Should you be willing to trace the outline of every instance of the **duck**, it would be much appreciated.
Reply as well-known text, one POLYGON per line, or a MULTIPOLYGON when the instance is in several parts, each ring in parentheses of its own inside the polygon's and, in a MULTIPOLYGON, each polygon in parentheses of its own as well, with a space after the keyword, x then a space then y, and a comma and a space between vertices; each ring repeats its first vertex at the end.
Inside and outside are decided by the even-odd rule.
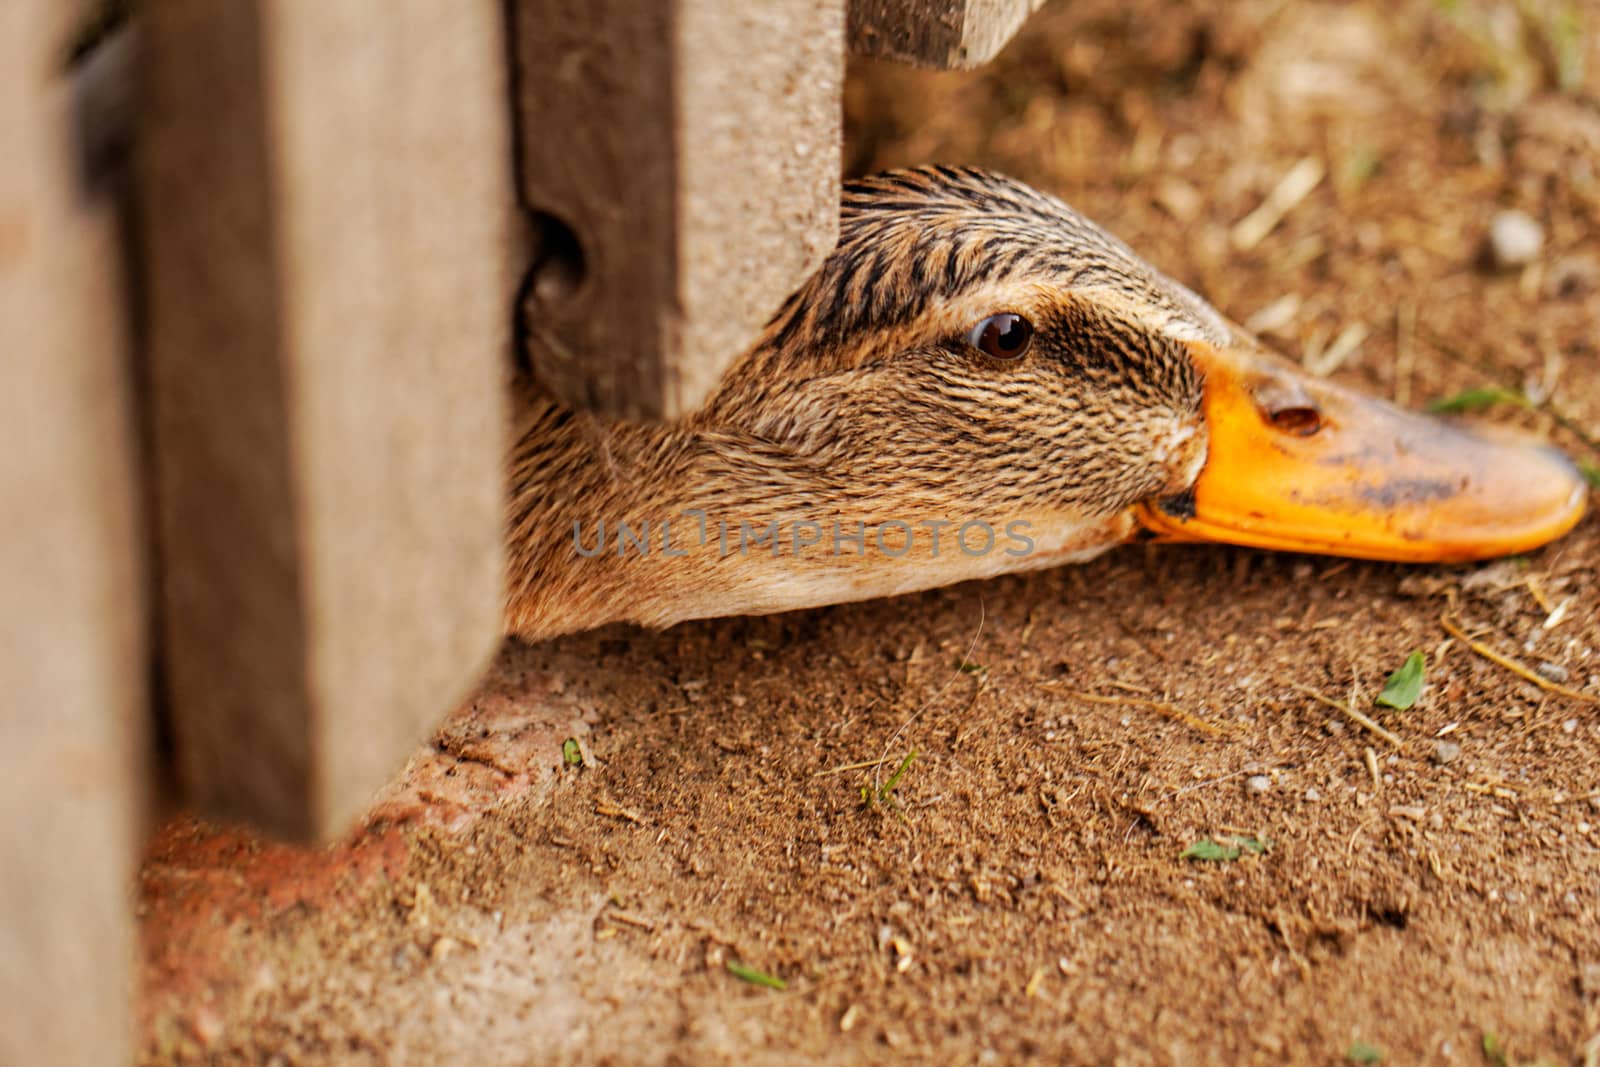
MULTIPOLYGON (((508 470, 506 631, 530 642, 620 621, 659 629, 690 619, 783 612, 882 597, 1086 560, 1129 541, 1208 542, 1397 562, 1462 562, 1524 552, 1564 535, 1584 514, 1588 487, 1571 462, 1537 441, 1411 412, 1304 372, 1056 197, 984 169, 928 165, 845 182, 837 246, 725 373, 703 407, 665 424, 620 421, 562 406, 526 375, 518 382, 508 470)), ((533 306, 528 343, 542 343, 533 306)))

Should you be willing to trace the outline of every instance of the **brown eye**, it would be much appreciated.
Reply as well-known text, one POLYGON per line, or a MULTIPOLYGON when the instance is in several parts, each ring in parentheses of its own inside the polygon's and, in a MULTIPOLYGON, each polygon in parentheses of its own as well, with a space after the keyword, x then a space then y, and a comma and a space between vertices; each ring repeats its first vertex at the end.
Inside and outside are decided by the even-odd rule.
POLYGON ((1028 320, 1014 313, 1000 313, 982 320, 973 330, 969 339, 971 345, 991 357, 1004 360, 1013 360, 1019 358, 1028 350, 1033 334, 1033 327, 1028 320))

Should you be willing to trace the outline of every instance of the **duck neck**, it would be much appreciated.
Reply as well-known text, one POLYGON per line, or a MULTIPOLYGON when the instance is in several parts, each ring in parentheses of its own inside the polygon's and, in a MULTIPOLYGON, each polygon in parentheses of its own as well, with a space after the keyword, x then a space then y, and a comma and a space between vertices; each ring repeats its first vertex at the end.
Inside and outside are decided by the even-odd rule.
POLYGON ((810 419, 810 437, 767 425, 745 433, 716 412, 665 426, 602 421, 535 396, 521 406, 522 420, 511 463, 507 630, 533 641, 621 621, 662 628, 687 619, 777 612, 885 596, 1087 558, 1129 537, 1133 522, 1125 511, 1095 518, 1064 509, 1023 509, 1002 491, 987 498, 952 490, 942 472, 884 471, 872 444, 849 435, 851 427, 871 427, 869 417, 810 419), (969 524, 978 528, 972 547, 966 540, 969 524))
POLYGON ((689 618, 771 610, 759 590, 772 575, 766 536, 773 518, 814 506, 826 475, 771 443, 683 423, 663 425, 607 422, 565 408, 544 397, 530 397, 518 408, 522 417, 511 459, 507 631, 534 641, 621 620, 660 627, 689 618))

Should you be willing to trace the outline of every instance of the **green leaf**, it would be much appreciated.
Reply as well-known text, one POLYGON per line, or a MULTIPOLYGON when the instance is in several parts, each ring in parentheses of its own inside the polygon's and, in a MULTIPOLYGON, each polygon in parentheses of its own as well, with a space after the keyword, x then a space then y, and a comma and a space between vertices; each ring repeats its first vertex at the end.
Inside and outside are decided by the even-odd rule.
POLYGON ((1221 844, 1208 838, 1203 838, 1190 845, 1180 854, 1180 858, 1214 862, 1234 862, 1241 856, 1241 848, 1221 844))
POLYGON ((1482 1048, 1485 1058, 1495 1067, 1508 1067, 1508 1056, 1499 1038, 1494 1033, 1486 1031, 1482 1038, 1482 1048))
POLYGON ((562 747, 563 763, 567 766, 578 766, 582 764, 583 759, 580 745, 575 738, 568 738, 563 743, 562 747))
POLYGON ((918 750, 913 750, 905 756, 891 776, 878 790, 878 795, 881 802, 887 803, 911 764, 918 755, 918 750))
POLYGON ((1235 836, 1230 838, 1232 842, 1248 852, 1254 854, 1262 854, 1270 849, 1271 843, 1269 838, 1252 836, 1240 837, 1235 836))
POLYGON ((1352 1043, 1346 1054, 1346 1058, 1349 1062, 1359 1064, 1376 1064, 1381 1062, 1383 1055, 1381 1050, 1370 1044, 1359 1040, 1352 1043))
POLYGON ((733 960, 728 960, 725 965, 727 971, 735 977, 748 983, 784 992, 787 988, 787 982, 781 978, 771 975, 733 960))
POLYGON ((868 808, 872 808, 879 804, 898 808, 898 802, 895 797, 894 792, 902 780, 911 764, 918 757, 918 750, 911 750, 901 761, 888 779, 875 787, 863 784, 860 788, 860 794, 863 805, 868 808))
POLYGON ((979 674, 987 671, 987 667, 970 661, 962 660, 957 665, 959 670, 965 673, 974 674, 979 674))
POLYGON ((1376 702, 1398 710, 1407 710, 1415 704, 1422 690, 1424 678, 1425 658, 1421 651, 1413 651, 1399 669, 1390 675, 1376 702))
POLYGON ((1587 462, 1579 462, 1578 466, 1583 476, 1592 488, 1600 489, 1600 466, 1587 462))
POLYGON ((1433 401, 1428 405, 1427 410, 1434 413, 1457 413, 1482 410, 1501 404, 1510 404, 1521 407, 1530 407, 1530 401, 1522 393, 1496 386, 1489 386, 1466 390, 1449 397, 1433 401))

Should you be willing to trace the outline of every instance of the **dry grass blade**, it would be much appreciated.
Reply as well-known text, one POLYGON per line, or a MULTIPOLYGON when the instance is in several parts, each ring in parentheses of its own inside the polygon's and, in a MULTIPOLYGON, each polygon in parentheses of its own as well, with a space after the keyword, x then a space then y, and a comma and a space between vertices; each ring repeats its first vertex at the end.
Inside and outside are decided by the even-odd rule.
POLYGON ((1299 294, 1291 292, 1280 297, 1253 313, 1245 322, 1246 329, 1253 334, 1262 335, 1280 330, 1292 324, 1301 309, 1302 299, 1299 294))
POLYGON ((816 772, 812 777, 817 778, 828 777, 859 770, 871 769, 882 765, 890 761, 891 757, 886 756, 878 759, 837 766, 826 770, 816 772))
POLYGON ((643 821, 640 815, 611 801, 602 799, 597 801, 594 808, 595 813, 603 816, 623 819, 632 823, 639 824, 643 821))
POLYGON ((1354 322, 1345 327, 1325 350, 1313 360, 1308 360, 1306 364, 1308 372, 1318 377, 1326 377, 1340 368, 1361 347, 1370 332, 1364 323, 1354 322))
POLYGON ((1320 159, 1308 156, 1297 162, 1284 176, 1259 206, 1234 226, 1231 235, 1233 246, 1240 251, 1248 251, 1260 243, 1321 181, 1325 174, 1325 167, 1320 159))
POLYGON ((1044 967, 1036 967, 1032 973, 1024 988, 1023 995, 1028 999, 1038 995, 1046 972, 1044 967))
POLYGON ((1073 691, 1065 694, 1090 703, 1106 705, 1140 707, 1155 710, 1169 718, 1173 719, 1211 736, 1227 736, 1230 731, 1194 716, 1169 703, 1145 698, 1104 696, 1082 692, 1073 691))
POLYGON ((1384 728, 1369 717, 1346 704, 1335 700, 1310 688, 1291 681, 1289 685, 1296 690, 1342 713, 1356 723, 1397 749, 1403 750, 1405 746, 1401 738, 1384 728))
POLYGON ((1467 635, 1465 631, 1451 621, 1448 615, 1440 615, 1440 624, 1447 632, 1461 641, 1476 654, 1522 678, 1542 689, 1584 703, 1600 703, 1600 697, 1572 689, 1550 681, 1516 660, 1497 652, 1467 635))
POLYGON ((1416 354, 1415 338, 1416 328, 1416 308, 1414 303, 1405 302, 1396 311, 1396 354, 1394 368, 1394 403, 1404 408, 1410 404, 1412 381, 1415 372, 1416 354))

